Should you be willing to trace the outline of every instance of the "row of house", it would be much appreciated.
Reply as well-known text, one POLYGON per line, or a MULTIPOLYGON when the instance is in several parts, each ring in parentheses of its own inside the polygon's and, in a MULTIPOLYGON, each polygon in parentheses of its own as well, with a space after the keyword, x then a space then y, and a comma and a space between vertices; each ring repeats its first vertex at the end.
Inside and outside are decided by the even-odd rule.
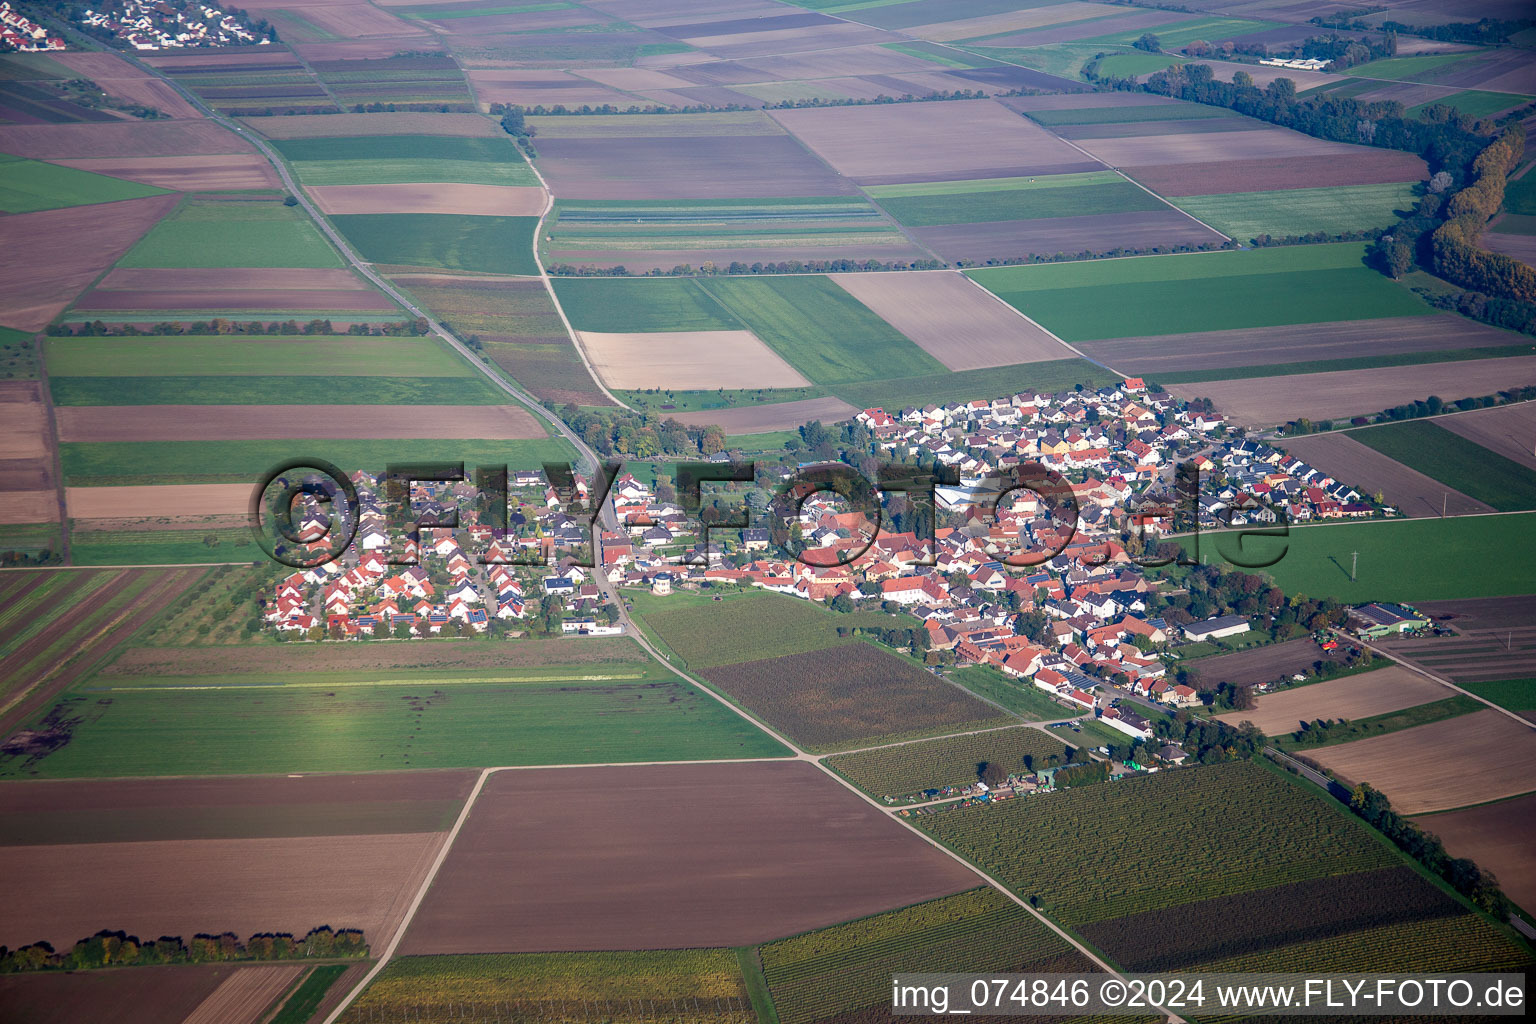
POLYGON ((233 15, 194 0, 109 0, 105 8, 84 10, 78 18, 82 24, 112 32, 138 51, 210 47, 249 44, 267 45, 270 39, 257 33, 233 15))
POLYGON ((31 52, 61 51, 67 48, 62 38, 50 34, 44 27, 28 18, 17 9, 12 7, 9 0, 0 0, 0 50, 31 52))

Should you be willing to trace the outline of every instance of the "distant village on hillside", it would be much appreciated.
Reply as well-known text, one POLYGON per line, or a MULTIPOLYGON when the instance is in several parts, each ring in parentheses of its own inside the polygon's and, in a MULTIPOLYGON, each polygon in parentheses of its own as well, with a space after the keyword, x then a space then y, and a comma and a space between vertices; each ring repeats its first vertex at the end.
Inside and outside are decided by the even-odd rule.
POLYGON ((49 33, 43 26, 31 20, 19 10, 13 7, 8 0, 0 0, 0 50, 7 51, 32 52, 62 51, 67 48, 63 39, 49 33))
POLYGON ((82 25, 106 32, 137 51, 214 47, 248 44, 265 45, 273 41, 275 33, 263 23, 255 24, 241 11, 228 11, 191 0, 107 0, 104 4, 85 10, 79 18, 82 25))

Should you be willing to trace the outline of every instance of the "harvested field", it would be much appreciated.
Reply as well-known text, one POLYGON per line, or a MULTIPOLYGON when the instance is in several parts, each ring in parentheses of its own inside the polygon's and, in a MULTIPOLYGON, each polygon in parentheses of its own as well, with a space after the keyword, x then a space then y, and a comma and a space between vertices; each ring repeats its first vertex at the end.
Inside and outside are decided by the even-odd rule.
POLYGON ((166 157, 95 157, 60 159, 53 162, 67 166, 180 191, 210 191, 278 188, 279 181, 270 164, 257 153, 166 157))
POLYGON ((52 58, 93 81, 108 95, 119 100, 158 109, 172 118, 197 118, 203 116, 169 84, 144 72, 117 55, 105 52, 82 52, 55 53, 52 58))
POLYGON ((1206 162, 1216 160, 1242 161, 1315 156, 1337 156, 1358 153, 1354 148, 1280 128, 1256 127, 1248 131, 1225 133, 1185 133, 1144 135, 1139 137, 1081 140, 1080 145, 1108 165, 1116 167, 1142 167, 1206 162))
POLYGON ((244 968, 223 964, 146 966, 117 970, 23 973, 0 975, 0 1002, 10 1019, 36 1024, 79 1024, 82 1020, 104 1024, 172 1024, 183 1020, 225 982, 244 968))
POLYGON ((1275 378, 1257 378, 1170 385, 1170 391, 1181 397, 1209 397, 1228 416, 1247 426, 1275 425, 1303 416, 1315 421, 1367 414, 1435 394, 1447 401, 1493 393, 1514 386, 1536 385, 1536 357, 1521 356, 1408 366, 1290 375, 1277 385, 1275 378))
POLYGON ((552 139, 539 145, 539 168, 561 199, 660 199, 794 197, 853 194, 856 189, 786 136, 733 136, 724 138, 682 137, 595 139, 552 139))
POLYGON ((868 644, 854 642, 832 648, 707 669, 701 677, 809 750, 823 752, 930 734, 937 731, 960 731, 1010 723, 997 709, 908 662, 868 644))
POLYGON ((610 105, 621 108, 635 104, 635 98, 631 95, 564 71, 543 70, 468 69, 466 73, 475 95, 481 104, 500 103, 516 104, 528 107, 563 105, 570 109, 578 109, 585 105, 593 106, 610 105))
POLYGON ((1311 667, 1316 660, 1340 662, 1344 659, 1339 651, 1325 652, 1308 636, 1276 644, 1262 645, 1231 653, 1212 656, 1187 663, 1190 673, 1199 679, 1201 685, 1213 688, 1223 682, 1239 685, 1252 685, 1273 681, 1311 667))
POLYGON ((1052 134, 991 100, 944 103, 841 107, 776 111, 771 115, 840 172, 866 185, 931 180, 955 180, 1099 170, 1101 165, 1052 134), (977 138, 986 138, 986 146, 977 146, 977 138))
POLYGON ((80 310, 316 310, 396 312, 395 302, 349 270, 336 268, 237 268, 215 267, 185 268, 119 267, 109 272, 96 288, 74 304, 80 310))
MULTIPOLYGON (((285 290, 372 291, 372 286, 348 269, 329 268, 153 268, 119 267, 107 272, 97 287, 112 291, 163 290, 177 286, 187 290, 227 291, 281 289, 285 290)), ((231 345, 240 344, 241 338, 219 338, 222 344, 231 345)), ((332 338, 316 344, 334 344, 332 338)))
POLYGON ((266 1012, 288 989, 306 969, 301 963, 240 967, 183 1020, 181 1024, 256 1024, 265 1019, 266 1012))
POLYGON ((688 426, 719 425, 729 435, 738 435, 795 429, 815 419, 828 425, 850 419, 859 411, 855 407, 838 398, 825 397, 815 399, 687 413, 674 413, 669 416, 688 426))
POLYGON ((420 771, 334 775, 0 782, 0 804, 5 816, 0 829, 0 846, 65 846, 82 843, 265 838, 446 832, 475 782, 476 772, 420 771))
POLYGON ((1096 359, 1129 373, 1155 378, 1157 374, 1401 355, 1510 345, 1518 340, 1510 333, 1452 314, 1437 314, 1425 316, 1343 321, 1122 338, 1084 342, 1079 347, 1096 359))
POLYGON ((396 112, 392 113, 357 113, 248 118, 239 119, 248 127, 272 139, 320 138, 377 135, 434 135, 500 138, 505 136, 494 118, 472 113, 396 112))
POLYGON ((1307 752, 1308 757, 1352 782, 1367 782, 1385 794, 1399 813, 1414 814, 1483 803, 1521 794, 1536 788, 1536 729, 1516 722, 1504 714, 1490 709, 1384 735, 1307 752), (1425 771, 1427 765, 1435 766, 1436 771, 1425 771))
POLYGON ((518 406, 366 406, 271 405, 267 406, 144 406, 130 407, 82 406, 58 408, 56 415, 61 442, 177 441, 193 437, 205 440, 408 438, 429 439, 529 439, 547 436, 544 427, 530 414, 518 406))
POLYGON ((122 292, 95 290, 78 300, 73 308, 84 315, 105 312, 145 313, 159 311, 214 311, 259 312, 273 314, 296 310, 353 313, 377 312, 394 314, 397 306, 382 293, 348 289, 339 290, 270 289, 258 291, 231 290, 226 292, 182 291, 144 291, 122 292))
POLYGON ((47 415, 40 384, 34 381, 0 381, 0 460, 28 460, 44 458, 51 454, 47 442, 48 428, 47 415))
MULTIPOLYGON (((1279 156, 1269 159, 1232 159, 1197 162, 1180 159, 1176 150, 1165 154, 1179 162, 1125 165, 1118 168, 1130 177, 1165 196, 1193 196, 1236 192, 1357 185, 1423 180, 1429 176, 1427 166, 1419 156, 1401 151, 1378 149, 1365 150, 1339 145, 1335 151, 1325 155, 1299 156, 1279 156)), ((1231 132, 1206 136, 1207 146, 1217 146, 1231 137, 1231 132)))
MULTIPOLYGON (((1422 602, 1414 607, 1439 620, 1444 620, 1463 633, 1476 630, 1502 630, 1512 627, 1529 625, 1536 617, 1536 596, 1522 596, 1422 602)), ((1399 653, 1405 653, 1412 648, 1405 645, 1399 653)))
MULTIPOLYGON (((1071 0, 1067 2, 1038 7, 1030 3, 1017 10, 904 27, 904 31, 923 39, 950 41, 1046 27, 1063 23, 1103 17, 1120 13, 1107 5, 1071 0)), ((941 13, 961 14, 966 8, 962 4, 959 9, 950 8, 941 13)), ((874 21, 882 20, 875 14, 874 21)))
POLYGON ((1223 242, 1224 237, 1174 208, 1151 211, 912 228, 912 235, 945 260, 982 260, 1041 255, 1112 252, 1121 249, 1150 249, 1160 246, 1212 244, 1223 242))
POLYGON ((796 387, 807 386, 809 382, 749 330, 637 333, 624 334, 580 332, 579 337, 596 374, 611 388, 628 390, 663 388, 674 390, 697 390, 796 387))
POLYGON ((1336 479, 1371 494, 1379 493, 1408 517, 1475 514, 1493 512, 1493 508, 1358 441, 1346 433, 1330 433, 1289 439, 1284 444, 1288 451, 1336 479))
POLYGON ((1455 691, 1396 664, 1373 671, 1258 696, 1255 710, 1233 712, 1216 716, 1218 720, 1236 726, 1247 720, 1271 737, 1293 732, 1302 724, 1319 719, 1360 719, 1450 698, 1455 691))
POLYGON ((59 521, 59 512, 56 492, 52 490, 8 490, 10 482, 4 473, 0 473, 0 485, 5 485, 5 489, 0 489, 0 524, 21 524, 59 521))
POLYGON ((423 183, 419 184, 389 184, 310 186, 308 191, 322 210, 328 214, 407 213, 523 216, 540 216, 548 200, 543 188, 449 183, 423 183))
POLYGON ((0 892, 9 910, 0 927, 0 941, 14 947, 43 939, 62 949, 106 926, 142 936, 179 935, 230 930, 244 936, 267 930, 302 934, 319 925, 361 928, 370 944, 381 945, 394 930, 443 841, 444 833, 289 838, 223 839, 0 847, 0 892))
POLYGON ((175 155, 247 154, 253 151, 251 146, 232 132, 208 121, 185 120, 34 126, 0 126, 0 151, 35 159, 110 157, 117 159, 132 157, 160 157, 175 155))
POLYGON ((780 763, 513 770, 492 775, 405 938, 404 954, 687 948, 748 945, 970 888, 976 876, 807 764, 780 763))
POLYGON ((22 330, 40 330, 103 270, 117 261, 148 229, 178 203, 179 196, 170 194, 120 202, 0 217, 0 270, 8 284, 0 302, 0 322, 22 330), (81 246, 81 237, 90 237, 91 245, 81 246))
POLYGON ((833 281, 953 371, 966 370, 1072 357, 1073 353, 1051 335, 957 272, 831 275, 833 281))
POLYGON ((73 519, 126 519, 172 517, 243 516, 248 513, 252 485, 234 484, 209 484, 203 485, 124 486, 104 487, 71 487, 66 489, 67 514, 73 519))
POLYGON ((1512 405, 1474 411, 1434 419, 1435 424, 1531 469, 1536 469, 1536 403, 1521 403, 1512 405))
POLYGON ((1480 807, 1416 818, 1416 824, 1441 838, 1450 856, 1468 858, 1497 877, 1504 892, 1517 904, 1529 912, 1536 906, 1536 794, 1480 807))
POLYGON ((1536 267, 1536 235, 1490 231, 1481 236, 1480 243, 1482 247, 1502 254, 1536 267))

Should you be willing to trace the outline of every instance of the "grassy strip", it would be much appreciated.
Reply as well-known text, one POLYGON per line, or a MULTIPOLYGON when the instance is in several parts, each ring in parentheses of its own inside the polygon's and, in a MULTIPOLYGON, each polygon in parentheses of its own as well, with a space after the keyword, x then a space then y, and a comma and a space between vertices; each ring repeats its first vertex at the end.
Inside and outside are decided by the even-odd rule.
POLYGON ((949 678, 978 696, 988 700, 1029 721, 1047 721, 1071 717, 1074 713, 1053 700, 1031 684, 1021 684, 1014 681, 995 668, 977 665, 959 669, 950 673, 949 678))
POLYGON ((1536 711, 1536 678, 1510 679, 1460 683, 1462 688, 1512 711, 1536 711))
POLYGON ((480 377, 446 378, 379 377, 253 376, 211 377, 51 377, 49 383, 55 406, 176 405, 505 405, 506 396, 480 377))
POLYGON ((340 976, 348 970, 347 965, 321 965, 310 971, 299 985, 288 997, 277 1014, 269 1020, 266 1024, 305 1024, 313 1017, 325 995, 340 976))
POLYGON ((1483 710, 1486 706, 1472 698, 1458 694, 1450 698, 1392 712, 1344 722, 1326 732, 1326 738, 1320 742, 1308 743, 1298 742, 1294 733, 1275 738, 1274 745, 1287 752, 1300 752, 1386 734, 1483 710))

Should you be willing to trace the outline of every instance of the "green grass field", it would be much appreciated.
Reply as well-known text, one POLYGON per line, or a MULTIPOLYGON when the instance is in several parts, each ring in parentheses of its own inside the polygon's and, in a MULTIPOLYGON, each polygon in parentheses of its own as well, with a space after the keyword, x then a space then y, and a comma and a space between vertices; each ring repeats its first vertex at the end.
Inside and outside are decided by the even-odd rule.
POLYGON ((1172 200, 1178 207, 1243 243, 1265 234, 1280 238, 1320 232, 1335 235, 1351 231, 1391 226, 1399 220, 1396 211, 1411 211, 1417 198, 1412 183, 1400 183, 1183 197, 1172 200))
POLYGON ((971 193, 882 198, 878 201, 900 224, 913 227, 949 224, 1071 217, 1167 209, 1163 202, 1140 187, 1116 176, 1116 180, 1065 187, 1031 187, 1014 191, 988 190, 971 193))
POLYGON ((1155 34, 1163 49, 1177 49, 1197 40, 1215 42, 1250 33, 1285 27, 1277 23, 1226 17, 1204 17, 1143 29, 1135 29, 1091 38, 1081 42, 1093 44, 1131 45, 1146 31, 1155 34))
POLYGON ((911 627, 912 620, 876 612, 841 614, 796 598, 753 590, 744 592, 721 591, 718 603, 709 592, 694 594, 678 593, 661 597, 639 592, 626 594, 641 625, 679 664, 693 671, 824 649, 850 642, 837 636, 838 626, 911 627))
POLYGON ((49 374, 55 377, 161 377, 171 370, 194 371, 198 377, 225 376, 412 377, 447 378, 472 376, 471 367, 436 338, 357 337, 344 335, 295 337, 259 336, 179 336, 124 338, 47 338, 43 346, 49 374))
POLYGON ((968 271, 975 280, 1070 343, 1120 337, 1430 314, 1432 308, 1363 263, 1363 243, 1336 244, 1132 258, 968 271))
POLYGON ((1025 116, 1047 127, 1152 122, 1241 117, 1236 113, 1225 108, 1187 102, 1172 102, 1148 106, 1113 106, 1027 111, 1025 116))
POLYGON ((348 968, 345 964, 316 966, 304 978, 301 984, 290 994, 279 1012, 269 1020, 267 1024, 305 1024, 316 1012, 327 991, 348 968))
MULTIPOLYGON (((995 47, 973 40, 959 45, 968 52, 1072 80, 1077 80, 1085 65, 1099 54, 1114 49, 1103 45, 1078 43, 1061 43, 1022 47, 995 47)), ((1149 57, 1157 56, 1137 51, 1127 51, 1149 57)))
POLYGON ((881 799, 900 799, 932 788, 969 786, 978 780, 983 765, 996 764, 1009 774, 1065 762, 1068 751, 1064 741, 1039 729, 1023 726, 962 736, 952 736, 929 741, 875 749, 830 758, 826 763, 867 793, 881 799))
POLYGON ((520 186, 538 186, 538 180, 511 137, 492 138, 404 135, 280 140, 272 143, 294 166, 305 185, 377 184, 423 182, 442 182, 520 186))
POLYGON ((1129 50, 1103 58, 1097 68, 1099 74, 1124 78, 1150 74, 1178 64, 1188 62, 1186 58, 1157 53, 1149 53, 1138 50, 1129 50))
POLYGON ((945 367, 829 279, 821 276, 787 276, 774 278, 717 278, 699 281, 700 285, 749 329, 810 380, 820 385, 896 377, 949 374, 945 367))
POLYGON ((1482 118, 1505 111, 1530 101, 1533 97, 1475 90, 1468 90, 1406 108, 1404 114, 1407 118, 1419 118, 1429 107, 1437 105, 1448 106, 1465 115, 1476 118, 1482 118))
POLYGON ((738 330, 743 326, 692 279, 666 278, 651 280, 629 280, 610 278, 556 278, 553 283, 560 302, 575 329, 603 333, 738 330))
MULTIPOLYGON (((1536 572, 1536 552, 1528 542, 1536 523, 1536 514, 1518 514, 1431 519, 1396 520, 1293 527, 1286 539, 1252 539, 1244 543, 1243 558, 1251 562, 1280 556, 1274 565, 1258 570, 1272 577, 1286 593, 1318 597, 1329 596, 1352 604, 1379 600, 1404 602, 1528 593, 1536 572), (1352 553, 1359 552, 1357 577, 1350 579, 1352 553)), ((1222 560, 1221 551, 1236 552, 1235 540, 1208 534, 1201 539, 1201 562, 1215 564, 1222 560)), ((1187 537, 1179 540, 1188 549, 1187 537)))
POLYGON ((1436 73, 1474 54, 1466 52, 1390 58, 1379 60, 1356 66, 1342 72, 1345 76, 1397 81, 1433 81, 1436 73))
POLYGON ((169 190, 63 166, 0 154, 0 212, 16 214, 165 194, 169 190))
POLYGON ((515 275, 537 276, 540 269, 532 251, 538 217, 516 217, 439 214, 349 214, 329 218, 365 260, 372 263, 515 275))
POLYGON ((60 446, 65 476, 71 486, 88 485, 205 482, 255 482, 270 468, 291 458, 320 457, 349 472, 358 468, 380 473, 389 462, 428 461, 463 461, 471 465, 507 465, 513 469, 536 467, 544 461, 570 460, 575 453, 564 440, 554 437, 530 440, 302 440, 137 442, 69 442, 60 446))
POLYGON ((507 396, 481 376, 425 378, 340 376, 330 379, 313 376, 243 376, 203 376, 149 377, 51 377, 49 382, 54 405, 284 405, 307 404, 344 405, 505 405, 507 396))
POLYGON ((1397 461, 1446 484, 1500 511, 1524 511, 1536 508, 1536 472, 1428 420, 1411 420, 1351 431, 1349 436, 1397 461))
POLYGON ((1002 706, 1010 712, 1027 720, 1038 721, 1049 721, 1073 716, 1074 712, 1053 700, 1029 682, 1015 679, 990 666, 974 665, 952 671, 949 677, 975 694, 1002 706))
POLYGON ((217 267, 302 267, 327 268, 343 266, 341 258, 298 207, 287 207, 275 201, 223 200, 196 198, 186 201, 152 229, 119 261, 119 266, 140 268, 217 267))
POLYGON ((1536 711, 1536 678, 1523 678, 1459 683, 1462 688, 1512 711, 1536 711))
MULTIPOLYGON (((545 672, 523 681, 516 672, 482 671, 479 679, 402 680, 393 684, 345 683, 325 679, 302 685, 290 681, 267 685, 236 677, 212 689, 208 680, 176 680, 166 689, 153 689, 140 680, 125 688, 98 679, 64 696, 70 715, 83 717, 70 742, 32 766, 40 777, 85 777, 237 774, 312 771, 352 772, 377 770, 776 756, 788 751, 705 694, 680 682, 652 662, 594 671, 591 665, 572 666, 562 678, 545 672)), ((19 758, 0 762, 0 775, 17 776, 25 771, 19 758)))
POLYGON ((1536 216, 1536 176, 1528 171, 1525 175, 1507 184, 1505 192, 1504 209, 1510 213, 1523 216, 1536 216))
POLYGON ((222 529, 87 531, 73 530, 71 534, 71 558, 75 565, 180 565, 226 562, 270 562, 267 554, 254 540, 248 527, 222 529), (216 539, 213 545, 206 543, 209 536, 216 539))

